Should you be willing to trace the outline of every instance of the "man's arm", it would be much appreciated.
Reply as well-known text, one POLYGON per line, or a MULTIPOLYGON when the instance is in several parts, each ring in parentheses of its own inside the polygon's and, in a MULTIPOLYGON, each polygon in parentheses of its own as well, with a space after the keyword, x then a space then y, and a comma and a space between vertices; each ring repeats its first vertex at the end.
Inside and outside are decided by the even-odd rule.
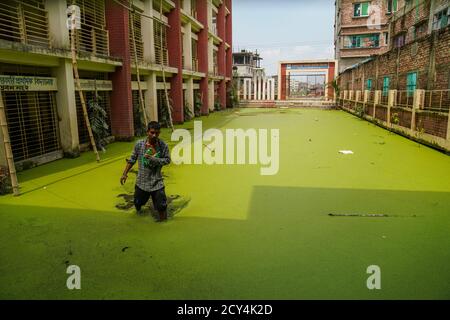
POLYGON ((157 158, 152 156, 149 159, 152 165, 157 166, 162 166, 167 165, 171 163, 170 153, 167 144, 164 144, 159 157, 157 158))
POLYGON ((128 177, 128 173, 136 162, 138 158, 138 145, 137 142, 132 153, 130 159, 127 159, 127 163, 124 171, 122 176, 120 180, 121 185, 125 184, 126 181, 128 177))

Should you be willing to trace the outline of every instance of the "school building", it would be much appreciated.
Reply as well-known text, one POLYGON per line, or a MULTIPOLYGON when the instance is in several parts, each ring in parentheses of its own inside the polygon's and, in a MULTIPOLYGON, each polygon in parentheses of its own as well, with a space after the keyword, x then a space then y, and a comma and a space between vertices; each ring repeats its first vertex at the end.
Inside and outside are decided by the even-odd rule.
MULTIPOLYGON (((76 90, 72 65, 70 32, 67 25, 68 16, 67 7, 74 4, 80 8, 81 29, 77 30, 76 43, 78 66, 82 89, 87 101, 95 97, 107 112, 111 140, 131 140, 140 124, 137 69, 140 75, 140 85, 143 92, 145 111, 149 120, 164 120, 167 112, 165 94, 166 87, 173 110, 172 115, 174 123, 182 123, 190 115, 205 115, 214 110, 223 109, 230 105, 232 69, 232 0, 10 0, 0 2, 0 89, 5 109, 15 164, 18 169, 40 164, 64 157, 77 157, 82 150, 89 148, 89 139, 82 113, 81 103, 76 90)), ((4 140, 0 131, 0 167, 6 168, 4 140)))

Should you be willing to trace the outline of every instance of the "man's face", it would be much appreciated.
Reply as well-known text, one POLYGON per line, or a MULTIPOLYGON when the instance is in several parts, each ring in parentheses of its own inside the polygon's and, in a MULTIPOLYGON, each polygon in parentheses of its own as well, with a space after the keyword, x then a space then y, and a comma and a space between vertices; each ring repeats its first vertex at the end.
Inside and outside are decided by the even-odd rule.
POLYGON ((149 141, 154 142, 156 142, 157 138, 159 137, 160 131, 161 130, 155 129, 150 129, 147 131, 148 135, 149 141))

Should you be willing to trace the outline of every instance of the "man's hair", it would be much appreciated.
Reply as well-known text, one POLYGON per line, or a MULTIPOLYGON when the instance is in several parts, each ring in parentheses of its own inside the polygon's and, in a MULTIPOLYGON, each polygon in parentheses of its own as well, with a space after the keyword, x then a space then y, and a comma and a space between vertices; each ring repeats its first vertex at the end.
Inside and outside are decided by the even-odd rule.
POLYGON ((152 122, 148 123, 147 130, 152 130, 150 129, 159 130, 161 129, 161 124, 156 121, 150 121, 152 122))

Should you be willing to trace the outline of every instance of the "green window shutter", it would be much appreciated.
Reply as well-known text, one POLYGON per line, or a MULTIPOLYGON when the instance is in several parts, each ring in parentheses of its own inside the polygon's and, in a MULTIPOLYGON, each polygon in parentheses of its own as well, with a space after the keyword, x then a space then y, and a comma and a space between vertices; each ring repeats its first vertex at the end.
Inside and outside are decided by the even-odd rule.
POLYGON ((372 88, 372 79, 368 79, 367 82, 367 90, 371 90, 372 88))
POLYGON ((415 89, 416 89, 417 85, 417 73, 415 72, 411 73, 408 73, 407 76, 407 89, 408 95, 409 95, 413 94, 415 89))
POLYGON ((356 3, 355 5, 354 3, 354 15, 355 17, 360 16, 360 11, 361 5, 360 3, 356 3))
POLYGON ((390 84, 390 78, 388 77, 384 77, 383 80, 383 96, 387 96, 389 90, 390 84))
POLYGON ((362 11, 361 15, 364 16, 368 16, 369 14, 369 2, 366 2, 362 3, 362 11))
POLYGON ((397 0, 393 0, 392 9, 393 12, 396 12, 397 10, 398 1, 397 0))

